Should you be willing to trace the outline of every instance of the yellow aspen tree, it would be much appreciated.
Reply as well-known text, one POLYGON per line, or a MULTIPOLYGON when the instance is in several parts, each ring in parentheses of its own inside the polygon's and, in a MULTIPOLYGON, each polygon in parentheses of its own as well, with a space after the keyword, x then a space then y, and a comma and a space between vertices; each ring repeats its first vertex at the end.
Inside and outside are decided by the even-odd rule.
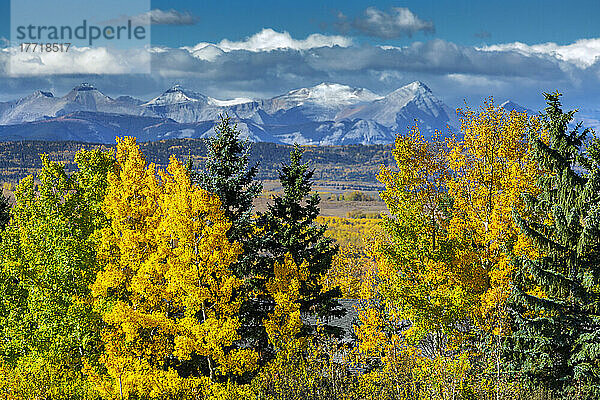
MULTIPOLYGON (((89 360, 93 361, 102 350, 100 343, 101 316, 93 310, 89 285, 94 282, 98 268, 95 250, 98 230, 105 226, 107 221, 99 210, 107 185, 106 176, 115 163, 113 155, 97 149, 90 151, 81 150, 75 154, 78 169, 70 174, 62 163, 51 161, 47 155, 41 155, 42 169, 36 176, 31 175, 21 180, 15 191, 15 203, 10 212, 10 222, 0 234, 0 361, 11 374, 6 380, 16 385, 10 389, 21 394, 14 398, 51 398, 88 399, 93 397, 94 392, 82 371, 82 364, 89 360)), ((2 220, 2 202, 0 198, 0 224, 2 220)))
MULTIPOLYGON (((308 336, 304 333, 306 326, 301 313, 303 296, 301 288, 310 281, 310 272, 307 261, 297 264, 290 253, 283 255, 283 262, 276 261, 273 270, 273 274, 265 285, 265 289, 275 303, 267 317, 263 321, 270 343, 274 349, 274 357, 261 371, 253 383, 260 387, 260 398, 300 399, 309 398, 336 398, 334 386, 330 380, 332 363, 328 362, 330 356, 318 339, 323 339, 321 335, 308 336)), ((318 332, 323 333, 322 325, 317 328, 318 332)))
POLYGON ((466 278, 455 256, 457 243, 448 237, 449 201, 445 185, 449 176, 444 149, 440 142, 428 143, 420 133, 416 126, 407 135, 398 135, 394 151, 395 167, 382 167, 378 179, 386 186, 381 195, 391 216, 383 218, 383 235, 377 235, 374 245, 377 268, 377 286, 374 293, 374 300, 359 313, 360 323, 355 329, 359 344, 356 351, 359 360, 377 366, 373 371, 361 378, 361 384, 367 393, 377 392, 371 389, 381 386, 390 390, 389 394, 380 393, 376 395, 397 398, 417 398, 428 394, 421 391, 424 381, 418 379, 419 368, 427 363, 416 346, 425 338, 430 347, 426 355, 443 364, 452 361, 445 356, 449 338, 460 340, 459 324, 467 320, 477 302, 479 287, 477 280, 466 278))
POLYGON ((432 250, 436 250, 436 240, 437 232, 444 229, 445 220, 444 215, 444 209, 446 205, 445 184, 449 176, 449 171, 446 164, 445 150, 436 135, 431 143, 427 142, 419 131, 418 126, 414 126, 409 134, 397 136, 393 153, 397 169, 382 168, 377 178, 386 186, 386 190, 380 194, 392 215, 402 212, 406 207, 407 200, 417 206, 423 218, 423 225, 427 230, 432 250))
POLYGON ((538 169, 530 157, 526 137, 529 131, 539 131, 539 122, 525 113, 509 112, 493 103, 491 98, 479 111, 468 109, 462 110, 461 127, 463 139, 454 137, 448 141, 448 166, 453 171, 452 176, 447 182, 448 192, 453 200, 453 214, 448 226, 450 235, 469 245, 462 248, 461 260, 474 263, 471 269, 484 272, 485 289, 481 296, 479 315, 491 329, 501 329, 504 305, 510 293, 510 279, 513 268, 508 255, 515 246, 522 247, 527 245, 520 243, 518 229, 513 218, 513 212, 524 212, 523 193, 535 194, 538 169))
POLYGON ((146 167, 146 162, 133 138, 117 139, 117 172, 109 176, 109 187, 103 208, 112 225, 103 231, 100 252, 103 268, 91 289, 106 326, 103 335, 105 350, 102 360, 107 372, 105 376, 91 374, 100 390, 110 397, 146 396, 152 398, 179 395, 183 389, 202 385, 202 375, 209 375, 211 380, 224 373, 242 374, 256 368, 257 356, 253 351, 245 349, 230 350, 232 343, 240 338, 237 332, 240 324, 237 314, 242 301, 236 295, 242 283, 229 269, 241 251, 239 245, 228 241, 226 233, 230 226, 224 215, 218 198, 191 183, 188 173, 180 162, 172 157, 166 171, 156 171, 152 164, 146 167))
POLYGON ((274 275, 267 283, 265 288, 272 297, 276 304, 272 312, 264 322, 269 339, 276 349, 283 350, 290 345, 294 346, 299 345, 294 343, 303 326, 300 311, 300 299, 301 301, 300 289, 301 285, 307 281, 309 271, 305 262, 298 266, 294 261, 291 255, 287 254, 283 263, 276 262, 274 268, 274 275))
POLYGON ((407 135, 398 135, 394 152, 397 168, 382 167, 378 179, 386 186, 381 195, 392 217, 384 218, 385 237, 380 237, 378 262, 379 280, 379 295, 384 299, 393 318, 411 320, 412 326, 409 335, 413 334, 416 341, 430 332, 450 333, 456 329, 458 321, 463 321, 469 314, 476 299, 479 283, 459 269, 454 254, 456 246, 447 235, 448 201, 445 184, 449 175, 442 146, 428 143, 416 127, 407 135))
POLYGON ((489 366, 496 374, 495 391, 498 399, 501 391, 501 379, 500 338, 509 333, 508 316, 506 304, 511 292, 511 283, 514 267, 511 256, 530 247, 516 225, 513 213, 525 213, 524 193, 537 194, 536 182, 539 175, 539 169, 531 157, 528 147, 527 134, 540 131, 539 120, 524 113, 508 112, 504 108, 495 106, 491 98, 478 112, 468 108, 462 111, 461 128, 464 137, 460 140, 455 137, 448 141, 449 152, 448 164, 453 173, 447 184, 449 193, 453 200, 453 214, 448 229, 451 236, 466 244, 460 250, 459 258, 464 270, 471 269, 484 272, 485 284, 474 319, 490 342, 480 341, 484 348, 482 352, 484 356, 495 355, 489 358, 489 366))

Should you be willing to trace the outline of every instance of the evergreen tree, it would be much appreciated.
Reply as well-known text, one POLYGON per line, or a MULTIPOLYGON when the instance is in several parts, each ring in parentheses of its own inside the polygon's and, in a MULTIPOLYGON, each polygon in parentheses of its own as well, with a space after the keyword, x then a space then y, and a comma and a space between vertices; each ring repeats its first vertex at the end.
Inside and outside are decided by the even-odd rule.
POLYGON ((11 210, 10 204, 7 198, 1 193, 0 194, 0 231, 4 229, 8 224, 10 220, 10 208, 11 210))
POLYGON ((235 345, 261 350, 268 346, 263 321, 265 315, 261 312, 255 293, 259 291, 264 282, 255 278, 259 274, 258 265, 258 256, 262 249, 261 235, 255 231, 253 200, 259 196, 262 190, 262 184, 255 179, 258 171, 258 165, 249 167, 250 143, 240 139, 240 132, 229 116, 223 115, 215 127, 216 135, 206 140, 207 154, 207 161, 202 171, 193 172, 189 161, 186 168, 190 173, 192 181, 207 191, 216 194, 220 199, 225 216, 232 225, 226 234, 230 242, 238 242, 242 247, 242 252, 235 263, 230 266, 236 277, 244 280, 244 284, 237 293, 244 300, 239 312, 241 327, 238 333, 244 339, 235 345))
POLYGON ((193 182, 209 192, 216 194, 220 199, 224 213, 232 225, 227 234, 229 240, 239 242, 243 247, 243 252, 233 269, 239 277, 247 277, 253 273, 253 260, 256 254, 257 236, 253 234, 254 225, 253 218, 253 200, 259 196, 262 190, 261 182, 255 180, 258 170, 258 165, 249 167, 249 159, 250 143, 240 139, 240 132, 226 114, 215 127, 216 135, 206 140, 207 152, 207 161, 202 171, 191 173, 193 182))
POLYGON ((599 394, 600 374, 600 197, 600 143, 594 137, 586 152, 582 151, 589 130, 581 130, 581 123, 570 131, 568 125, 573 120, 574 111, 563 113, 558 93, 544 95, 548 105, 542 118, 543 131, 547 133, 547 138, 536 132, 530 138, 533 156, 544 173, 538 181, 540 192, 538 196, 525 195, 530 217, 515 216, 521 230, 531 241, 537 250, 538 257, 516 259, 517 269, 511 299, 511 307, 515 320, 515 330, 509 341, 508 362, 533 385, 541 385, 564 394, 585 386, 588 391, 579 395, 594 397, 599 394))
MULTIPOLYGON (((274 197, 273 204, 269 204, 267 212, 259 216, 259 224, 264 236, 264 254, 262 254, 263 277, 272 277, 272 262, 283 263, 289 253, 297 266, 306 263, 308 270, 308 278, 301 283, 299 292, 300 296, 300 312, 305 315, 311 314, 325 320, 334 316, 344 315, 336 299, 342 295, 338 287, 325 291, 319 282, 322 275, 328 271, 332 264, 332 260, 338 249, 333 240, 324 236, 326 228, 315 223, 319 210, 320 196, 316 193, 309 196, 311 189, 311 181, 314 171, 308 169, 308 165, 301 163, 302 149, 296 144, 290 154, 290 164, 283 166, 280 175, 280 181, 283 188, 283 195, 274 197)), ((325 330, 332 333, 340 332, 325 324, 325 330)), ((310 334, 310 326, 305 324, 303 334, 310 334)), ((268 312, 271 307, 267 307, 264 311, 268 312)))

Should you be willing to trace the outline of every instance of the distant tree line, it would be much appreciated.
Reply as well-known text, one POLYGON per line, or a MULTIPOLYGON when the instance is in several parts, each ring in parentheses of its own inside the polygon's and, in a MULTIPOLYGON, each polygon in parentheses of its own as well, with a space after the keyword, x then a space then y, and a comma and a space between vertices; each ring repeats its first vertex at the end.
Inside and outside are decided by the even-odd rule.
MULTIPOLYGON (((355 181, 372 185, 376 183, 375 174, 381 164, 389 165, 394 162, 390 152, 391 145, 349 145, 347 146, 305 146, 304 158, 315 171, 315 177, 322 181, 355 181)), ((42 165, 39 154, 48 154, 53 161, 65 162, 67 171, 72 172, 78 168, 74 160, 76 152, 82 149, 98 149, 108 150, 116 146, 74 142, 28 141, 0 142, 0 180, 16 182, 28 175, 41 169, 42 165)), ((207 150, 204 139, 170 139, 153 142, 145 142, 139 144, 148 161, 162 167, 167 167, 171 154, 182 160, 193 159, 197 167, 202 167, 207 161, 207 150)), ((253 165, 259 162, 256 177, 260 180, 277 180, 280 168, 289 156, 292 146, 269 143, 253 143, 248 154, 249 163, 253 165)))

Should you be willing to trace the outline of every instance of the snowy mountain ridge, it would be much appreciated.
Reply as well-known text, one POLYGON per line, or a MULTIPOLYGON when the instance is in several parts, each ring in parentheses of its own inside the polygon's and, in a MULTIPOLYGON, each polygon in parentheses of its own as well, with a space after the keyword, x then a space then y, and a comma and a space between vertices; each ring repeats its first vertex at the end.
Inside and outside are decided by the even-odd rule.
POLYGON ((177 84, 147 102, 126 95, 113 99, 90 84, 80 84, 61 98, 40 90, 17 101, 0 103, 0 140, 24 140, 31 139, 99 141, 109 143, 118 135, 131 135, 145 141, 182 137, 200 138, 214 134, 213 125, 220 115, 227 114, 237 122, 238 127, 249 140, 290 144, 295 142, 314 145, 363 144, 393 143, 397 133, 405 131, 417 123, 424 135, 429 136, 436 130, 444 132, 457 126, 456 114, 422 82, 417 81, 401 87, 383 96, 364 88, 357 88, 337 83, 323 82, 315 86, 296 89, 269 99, 238 98, 227 100, 216 99, 177 84))

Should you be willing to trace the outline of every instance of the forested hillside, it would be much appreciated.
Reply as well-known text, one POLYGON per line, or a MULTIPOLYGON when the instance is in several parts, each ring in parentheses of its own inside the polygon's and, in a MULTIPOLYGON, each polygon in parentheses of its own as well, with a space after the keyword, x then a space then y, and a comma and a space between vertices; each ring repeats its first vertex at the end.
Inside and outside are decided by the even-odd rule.
MULTIPOLYGON (((315 179, 321 183, 346 182, 347 188, 369 188, 377 185, 376 175, 381 164, 389 165, 394 162, 390 151, 392 145, 350 145, 346 146, 305 146, 304 158, 315 170, 315 179)), ((16 182, 34 171, 39 171, 42 166, 39 154, 44 153, 52 160, 66 163, 66 171, 73 171, 76 167, 74 160, 76 152, 81 149, 97 149, 108 150, 115 146, 74 142, 21 141, 19 142, 0 142, 0 181, 16 182)), ((181 160, 192 159, 196 167, 200 168, 206 163, 206 148, 202 139, 174 139, 155 142, 139 143, 149 162, 153 162, 162 167, 166 166, 172 154, 181 160)), ((281 166, 288 156, 291 146, 269 143, 252 143, 249 160, 250 165, 259 164, 257 179, 262 180, 276 180, 281 166)))

